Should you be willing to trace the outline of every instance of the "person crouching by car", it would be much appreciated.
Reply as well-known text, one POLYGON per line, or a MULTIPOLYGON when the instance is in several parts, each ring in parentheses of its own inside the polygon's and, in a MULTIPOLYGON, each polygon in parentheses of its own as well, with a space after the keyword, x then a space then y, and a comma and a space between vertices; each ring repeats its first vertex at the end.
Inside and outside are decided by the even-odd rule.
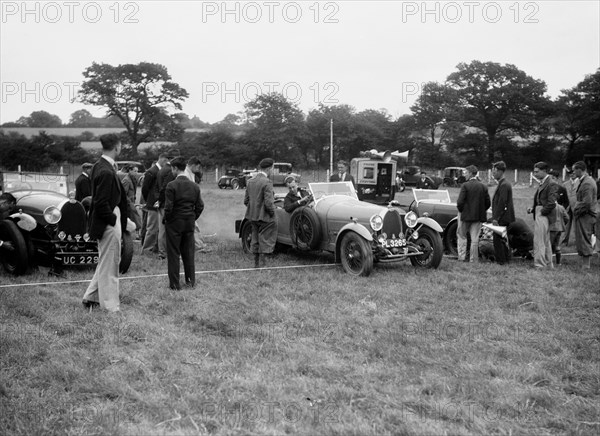
MULTIPOLYGON (((16 198, 12 194, 8 193, 4 193, 0 195, 0 221, 8 218, 12 214, 16 207, 16 198)), ((0 238, 0 246, 7 250, 13 248, 11 241, 4 241, 0 238)))
POLYGON ((188 178, 185 174, 186 162, 182 157, 176 157, 171 162, 172 171, 175 178, 166 185, 164 214, 169 284, 171 290, 181 290, 179 279, 180 271, 180 256, 183 263, 186 286, 193 288, 195 284, 195 247, 194 230, 196 221, 200 216, 204 208, 199 186, 188 178))
POLYGON ((299 188, 296 180, 294 176, 291 175, 286 177, 284 181, 289 190, 289 191, 284 199, 284 210, 289 213, 291 213, 297 208, 307 204, 313 199, 309 192, 303 189, 299 188))
POLYGON ((252 233, 251 250, 254 255, 255 262, 254 268, 265 267, 265 256, 271 254, 274 250, 277 237, 277 222, 275 216, 274 195, 272 182, 269 179, 274 163, 273 159, 265 158, 259 162, 260 169, 256 175, 248 181, 244 199, 244 203, 247 207, 245 218, 251 223, 252 233))

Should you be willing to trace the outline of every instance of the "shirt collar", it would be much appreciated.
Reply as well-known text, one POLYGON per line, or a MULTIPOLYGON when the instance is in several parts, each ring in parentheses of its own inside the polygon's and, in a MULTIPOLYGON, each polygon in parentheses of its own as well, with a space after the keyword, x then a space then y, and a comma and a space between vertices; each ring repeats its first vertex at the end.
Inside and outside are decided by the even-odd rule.
POLYGON ((115 166, 115 162, 114 159, 109 156, 103 154, 101 157, 108 161, 113 167, 115 166))
POLYGON ((258 171, 257 175, 258 174, 262 174, 266 177, 268 177, 266 173, 262 171, 258 171))

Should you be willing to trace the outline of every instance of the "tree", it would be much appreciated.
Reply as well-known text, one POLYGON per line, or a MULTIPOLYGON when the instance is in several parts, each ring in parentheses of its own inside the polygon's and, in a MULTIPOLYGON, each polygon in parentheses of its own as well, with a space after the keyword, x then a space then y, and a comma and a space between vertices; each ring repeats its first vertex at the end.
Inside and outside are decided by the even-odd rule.
POLYGON ((18 124, 29 127, 44 127, 48 128, 53 127, 61 127, 62 123, 61 119, 56 115, 51 114, 45 111, 33 111, 29 117, 20 117, 17 121, 18 124))
POLYGON ((76 127, 88 127, 90 121, 93 117, 89 111, 85 109, 81 109, 76 111, 71 114, 69 122, 69 126, 76 127))
POLYGON ((181 102, 189 96, 187 91, 171 80, 166 67, 159 64, 143 62, 138 64, 127 64, 115 66, 94 63, 83 72, 85 79, 79 92, 79 98, 82 103, 106 107, 108 116, 114 115, 122 122, 126 129, 133 155, 137 155, 137 149, 140 142, 150 139, 149 135, 145 134, 144 129, 156 133, 155 124, 165 120, 159 114, 171 107, 182 110, 181 102))
POLYGON ((560 134, 567 143, 566 160, 567 166, 578 160, 575 151, 575 146, 586 140, 594 138, 600 141, 600 68, 593 74, 587 75, 584 80, 571 89, 564 90, 555 103, 555 115, 551 122, 556 134, 560 134))
POLYGON ((469 64, 461 63, 457 66, 458 71, 450 74, 447 78, 447 84, 457 92, 457 101, 455 109, 461 121, 468 126, 480 129, 487 134, 487 163, 492 163, 495 158, 495 139, 499 133, 507 131, 525 134, 530 133, 536 124, 538 112, 548 102, 544 95, 547 86, 543 81, 534 79, 511 64, 501 65, 497 63, 473 61, 469 64))
POLYGON ((424 84, 420 95, 414 105, 410 108, 414 116, 415 127, 428 142, 428 148, 433 154, 439 153, 449 139, 462 130, 460 123, 457 121, 458 117, 455 111, 457 104, 457 94, 455 90, 447 85, 434 82, 429 82, 424 84))
POLYGON ((296 105, 279 93, 260 94, 245 105, 246 116, 250 127, 245 139, 254 151, 256 159, 267 156, 277 160, 282 159, 292 162, 298 157, 299 151, 298 147, 306 133, 303 113, 296 105))

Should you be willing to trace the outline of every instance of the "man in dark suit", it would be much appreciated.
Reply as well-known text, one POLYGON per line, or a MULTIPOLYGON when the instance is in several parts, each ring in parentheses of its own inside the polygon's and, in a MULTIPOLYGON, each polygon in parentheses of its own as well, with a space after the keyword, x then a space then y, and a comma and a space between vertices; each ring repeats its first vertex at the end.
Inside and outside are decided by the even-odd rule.
POLYGON ((273 186, 269 178, 274 163, 273 159, 267 158, 262 160, 259 164, 260 169, 256 175, 248 181, 244 199, 244 203, 247 207, 245 218, 250 221, 252 228, 252 235, 251 250, 254 254, 255 268, 265 267, 265 256, 273 252, 277 237, 277 224, 275 216, 274 195, 273 186))
POLYGON ((284 181, 289 190, 284 200, 284 210, 289 213, 291 213, 297 208, 307 204, 313 199, 309 192, 299 188, 296 181, 294 176, 291 175, 286 177, 284 181))
POLYGON ((147 254, 152 253, 158 253, 159 214, 158 209, 159 186, 157 180, 158 173, 165 165, 167 161, 167 155, 163 153, 159 155, 158 161, 145 173, 141 192, 146 204, 147 214, 146 231, 142 248, 142 252, 147 254))
POLYGON ((550 175, 548 174, 549 170, 548 164, 544 162, 539 162, 534 165, 533 175, 540 184, 534 196, 533 208, 528 208, 527 212, 534 214, 534 267, 541 268, 548 267, 553 269, 552 252, 549 227, 556 219, 555 209, 558 196, 558 188, 557 184, 553 182, 550 175))
POLYGON ((80 202, 86 197, 91 196, 91 182, 90 175, 93 165, 94 164, 88 163, 84 163, 82 166, 82 172, 80 176, 76 179, 75 184, 75 199, 80 202))
POLYGON ((330 182, 351 181, 355 188, 355 182, 352 176, 348 172, 348 164, 344 161, 340 160, 337 165, 338 172, 331 175, 330 182))
POLYGON ((420 178, 417 182, 416 187, 418 189, 434 189, 434 184, 432 179, 427 176, 425 172, 421 172, 420 174, 420 178))
MULTIPOLYGON (((477 179, 478 169, 473 164, 466 168, 470 175, 470 179, 462 185, 457 202, 457 207, 460 214, 460 219, 461 233, 466 239, 466 234, 469 233, 471 238, 470 255, 470 262, 479 262, 479 235, 481 228, 481 224, 487 220, 486 210, 490 207, 491 203, 490 197, 486 186, 477 179)), ((466 246, 459 250, 459 260, 466 260, 466 246)))
MULTIPOLYGON (((499 226, 507 226, 515 221, 515 217, 512 190, 512 186, 504 177, 506 166, 505 162, 500 161, 493 164, 493 169, 492 174, 495 180, 499 183, 492 199, 492 224, 499 226)), ((501 236, 493 232, 493 243, 496 261, 497 263, 502 264, 508 263, 510 259, 510 249, 501 236)))
POLYGON ((91 171, 91 198, 89 232, 90 238, 98 240, 99 260, 93 277, 83 297, 82 303, 86 309, 99 306, 111 312, 119 311, 120 304, 119 297, 119 268, 121 249, 121 237, 127 226, 128 207, 127 198, 117 175, 115 159, 120 152, 121 146, 119 138, 116 134, 106 134, 101 136, 100 141, 104 152, 91 171))
POLYGON ((195 223, 201 214, 204 208, 199 186, 188 178, 185 174, 186 162, 183 158, 177 157, 171 161, 171 165, 174 179, 168 183, 165 189, 165 202, 164 213, 169 284, 170 289, 177 290, 182 289, 179 282, 180 266, 180 255, 183 263, 186 286, 195 287, 195 244, 194 233, 195 223))

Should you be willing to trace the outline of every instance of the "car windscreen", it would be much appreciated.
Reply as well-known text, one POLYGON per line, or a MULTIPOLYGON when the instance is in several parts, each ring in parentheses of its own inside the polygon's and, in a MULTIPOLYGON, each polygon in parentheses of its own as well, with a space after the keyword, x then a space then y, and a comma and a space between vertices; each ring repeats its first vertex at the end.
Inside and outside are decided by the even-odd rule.
POLYGON ((434 202, 445 203, 451 203, 451 202, 448 190, 437 190, 417 189, 413 189, 413 194, 416 202, 420 202, 425 200, 434 202))
POLYGON ((68 196, 68 175, 64 174, 41 173, 29 172, 4 172, 3 177, 4 192, 42 190, 55 192, 68 196))
POLYGON ((353 198, 358 199, 354 188, 352 183, 348 181, 343 182, 317 183, 309 183, 309 188, 315 199, 317 199, 323 196, 334 195, 345 195, 353 198))

